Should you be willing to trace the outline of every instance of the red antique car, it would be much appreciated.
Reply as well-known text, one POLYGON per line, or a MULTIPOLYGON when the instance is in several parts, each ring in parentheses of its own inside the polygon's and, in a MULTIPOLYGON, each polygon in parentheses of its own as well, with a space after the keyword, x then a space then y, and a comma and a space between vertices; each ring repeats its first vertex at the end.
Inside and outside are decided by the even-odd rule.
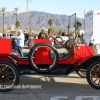
POLYGON ((31 47, 29 53, 24 56, 25 57, 20 57, 19 53, 16 51, 12 52, 12 40, 10 39, 0 39, 0 91, 8 91, 12 89, 13 89, 14 85, 16 85, 20 82, 19 81, 20 74, 51 74, 56 75, 54 74, 63 75, 67 75, 74 71, 80 72, 80 73, 85 71, 86 77, 88 82, 93 88, 100 89, 100 56, 98 55, 94 55, 94 50, 92 46, 81 45, 80 48, 79 48, 74 45, 73 48, 69 49, 67 49, 66 45, 63 45, 64 49, 65 47, 66 49, 63 53, 63 51, 58 52, 60 51, 55 47, 54 47, 49 39, 36 39, 33 41, 34 45, 35 46, 31 47))

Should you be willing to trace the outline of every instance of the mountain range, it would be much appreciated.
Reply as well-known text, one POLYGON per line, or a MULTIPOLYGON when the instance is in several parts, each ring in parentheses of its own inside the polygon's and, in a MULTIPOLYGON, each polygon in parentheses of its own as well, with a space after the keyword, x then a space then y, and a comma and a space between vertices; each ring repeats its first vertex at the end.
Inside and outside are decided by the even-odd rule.
MULTIPOLYGON (((54 14, 43 12, 34 11, 31 11, 27 12, 23 12, 18 14, 18 16, 17 20, 20 21, 21 25, 21 26, 20 28, 24 30, 27 29, 29 30, 31 28, 33 30, 41 30, 42 27, 49 28, 48 20, 51 18, 54 20, 54 23, 52 27, 54 27, 56 29, 63 29, 67 30, 68 29, 69 21, 69 17, 70 19, 70 28, 72 29, 74 28, 75 20, 75 16, 70 17, 67 15, 54 14)), ((7 12, 6 16, 4 18, 4 27, 5 25, 6 29, 10 29, 12 25, 14 26, 16 21, 16 17, 13 12, 7 12)), ((3 16, 1 11, 0 13, 0 29, 2 29, 3 25, 3 16)), ((84 26, 84 19, 80 18, 79 19, 77 16, 76 21, 79 21, 82 25, 81 27, 83 30, 84 26)))

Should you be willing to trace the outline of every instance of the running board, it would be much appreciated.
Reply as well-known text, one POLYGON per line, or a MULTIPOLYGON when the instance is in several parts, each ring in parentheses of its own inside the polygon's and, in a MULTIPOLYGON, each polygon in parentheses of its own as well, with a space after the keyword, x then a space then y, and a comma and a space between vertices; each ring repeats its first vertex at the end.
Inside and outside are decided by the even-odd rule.
POLYGON ((67 71, 71 69, 72 69, 72 65, 58 65, 56 68, 49 72, 41 73, 37 71, 36 71, 28 66, 22 66, 18 67, 20 68, 20 73, 21 75, 30 74, 43 74, 56 75, 62 75, 66 74, 67 71))

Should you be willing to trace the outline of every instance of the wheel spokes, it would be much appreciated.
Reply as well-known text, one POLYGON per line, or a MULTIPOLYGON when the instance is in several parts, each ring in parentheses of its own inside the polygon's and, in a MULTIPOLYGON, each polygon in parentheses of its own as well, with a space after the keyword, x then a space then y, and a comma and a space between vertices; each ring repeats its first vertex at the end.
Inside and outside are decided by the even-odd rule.
POLYGON ((9 82, 13 82, 13 80, 11 80, 8 78, 5 79, 9 82))
POLYGON ((5 68, 7 69, 5 72, 5 74, 7 74, 9 70, 9 67, 5 68))
POLYGON ((0 89, 4 90, 2 89, 8 89, 12 87, 14 83, 15 79, 14 81, 15 77, 15 76, 13 68, 8 65, 4 64, 1 64, 0 67, 0 85, 1 85, 0 89))
POLYGON ((13 73, 9 71, 10 72, 6 74, 7 76, 13 73))
POLYGON ((95 82, 100 78, 97 78, 93 81, 95 82))
POLYGON ((14 76, 5 76, 8 78, 14 78, 14 76))
POLYGON ((6 85, 8 85, 8 83, 6 79, 5 80, 6 85))
POLYGON ((2 85, 4 89, 4 80, 2 80, 2 85))
POLYGON ((92 69, 91 74, 91 78, 94 83, 98 85, 100 85, 100 65, 98 66, 96 66, 92 69))
POLYGON ((100 85, 100 79, 99 77, 98 85, 100 85))

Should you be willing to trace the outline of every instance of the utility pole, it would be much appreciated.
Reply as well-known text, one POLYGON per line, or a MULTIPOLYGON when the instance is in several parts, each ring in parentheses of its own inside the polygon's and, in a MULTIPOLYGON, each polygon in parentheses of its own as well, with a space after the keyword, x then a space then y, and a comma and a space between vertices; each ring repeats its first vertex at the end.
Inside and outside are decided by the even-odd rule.
POLYGON ((3 14, 3 35, 4 33, 4 12, 3 14))
POLYGON ((32 23, 31 14, 31 9, 30 12, 30 34, 31 32, 32 28, 31 30, 32 27, 32 23))
MULTIPOLYGON (((26 31, 28 31, 28 1, 30 0, 27 0, 27 6, 26 4, 27 8, 26 17, 26 31)), ((31 3, 31 0, 30 1, 31 3)))
POLYGON ((85 8, 84 10, 84 32, 85 30, 85 8))

